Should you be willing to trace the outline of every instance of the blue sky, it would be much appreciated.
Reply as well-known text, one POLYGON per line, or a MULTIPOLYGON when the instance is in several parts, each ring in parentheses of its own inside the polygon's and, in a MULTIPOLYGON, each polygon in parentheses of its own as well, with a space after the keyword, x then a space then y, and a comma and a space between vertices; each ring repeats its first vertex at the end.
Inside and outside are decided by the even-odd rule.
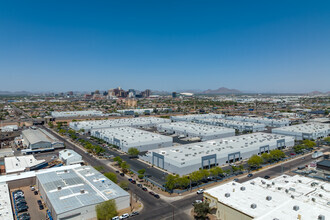
POLYGON ((0 90, 18 91, 22 90, 35 91, 58 91, 107 89, 120 86, 126 89, 130 88, 143 89, 148 88, 156 90, 213 89, 221 87, 235 88, 243 91, 258 92, 289 92, 330 91, 330 1, 306 1, 302 0, 292 1, 245 1, 182 1, 161 0, 157 1, 109 1, 72 1, 68 0, 52 1, 10 1, 0 0, 0 90))

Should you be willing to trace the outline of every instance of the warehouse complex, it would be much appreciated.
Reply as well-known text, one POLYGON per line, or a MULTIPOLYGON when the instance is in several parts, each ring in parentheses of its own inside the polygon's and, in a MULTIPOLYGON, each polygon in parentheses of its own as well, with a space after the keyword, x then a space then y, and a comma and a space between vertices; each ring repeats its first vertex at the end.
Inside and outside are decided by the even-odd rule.
POLYGON ((5 157, 4 160, 4 161, 6 172, 6 174, 9 174, 23 172, 27 170, 32 167, 42 163, 46 161, 44 160, 38 160, 32 155, 28 155, 24 156, 5 157))
POLYGON ((18 130, 18 126, 16 125, 8 125, 6 126, 0 127, 0 131, 3 132, 10 132, 17 131, 18 130))
POLYGON ((55 111, 51 113, 51 116, 55 118, 70 117, 78 117, 95 116, 107 116, 107 114, 102 113, 104 112, 94 110, 91 110, 87 111, 62 111, 64 112, 59 111, 55 111))
POLYGON ((74 151, 70 149, 66 149, 59 152, 59 159, 64 162, 65 165, 69 165, 81 163, 83 162, 82 157, 81 155, 74 151))
POLYGON ((122 119, 104 120, 87 121, 77 122, 71 122, 69 126, 73 129, 77 131, 83 129, 86 131, 84 132, 89 132, 93 129, 101 129, 117 127, 151 127, 161 123, 169 123, 170 119, 159 118, 153 117, 140 117, 138 118, 126 118, 122 119))
POLYGON ((190 144, 158 149, 149 151, 144 155, 139 158, 151 164, 175 174, 185 175, 202 168, 210 168, 214 166, 219 166, 238 161, 250 158, 252 155, 256 154, 260 155, 265 152, 275 149, 281 149, 294 146, 294 138, 289 136, 263 133, 256 133, 250 134, 225 138, 190 144))
POLYGON ((22 133, 23 144, 27 149, 22 150, 22 153, 28 153, 37 152, 54 149, 57 148, 64 148, 64 143, 60 141, 51 134, 45 130, 43 129, 37 128, 39 129, 31 129, 23 130, 22 133))
POLYGON ((292 126, 273 129, 272 128, 272 133, 277 134, 287 135, 295 137, 296 140, 311 139, 317 140, 315 139, 326 137, 330 135, 330 124, 318 123, 307 123, 305 124, 294 125, 292 126))
POLYGON ((211 125, 225 127, 234 129, 239 131, 240 132, 258 132, 265 131, 266 129, 265 125, 263 124, 254 123, 250 122, 237 121, 222 119, 201 119, 196 121, 198 123, 206 124, 211 125))
POLYGON ((264 124, 269 127, 281 127, 288 126, 290 125, 290 121, 287 119, 273 119, 258 117, 253 117, 235 116, 227 116, 226 119, 231 120, 237 121, 250 122, 264 124))
POLYGON ((226 116, 222 114, 193 114, 191 115, 175 116, 171 116, 171 120, 175 122, 182 121, 193 122, 200 119, 218 118, 223 118, 226 116))
POLYGON ((96 137, 102 139, 108 143, 119 147, 123 152, 128 152, 128 149, 133 147, 137 148, 140 152, 164 147, 168 147, 172 146, 173 142, 173 138, 166 136, 134 128, 130 127, 120 127, 118 128, 114 128, 95 130, 91 130, 91 135, 96 137))
POLYGON ((298 175, 292 176, 283 175, 270 180, 267 180, 259 177, 243 183, 231 182, 215 187, 204 192, 204 200, 208 202, 211 209, 215 211, 217 219, 229 220, 234 219, 242 219, 246 220, 253 219, 265 220, 288 219, 309 219, 324 220, 329 218, 330 214, 329 203, 330 205, 330 184, 325 182, 298 175))
POLYGON ((183 135, 186 137, 198 137, 203 141, 214 139, 224 138, 226 137, 235 136, 235 130, 233 129, 214 126, 187 122, 175 122, 171 123, 166 123, 157 125, 157 129, 159 132, 163 132, 168 134, 172 134, 183 135))
POLYGON ((0 219, 9 220, 14 220, 12 209, 12 205, 11 204, 9 189, 7 184, 2 182, 1 184, 0 182, 0 219))
POLYGON ((90 166, 84 166, 70 169, 37 174, 37 178, 36 183, 39 190, 40 194, 44 199, 47 206, 51 212, 52 217, 56 220, 65 219, 91 219, 96 218, 95 206, 103 202, 111 199, 115 200, 116 204, 118 210, 124 209, 130 207, 130 195, 124 190, 90 166))

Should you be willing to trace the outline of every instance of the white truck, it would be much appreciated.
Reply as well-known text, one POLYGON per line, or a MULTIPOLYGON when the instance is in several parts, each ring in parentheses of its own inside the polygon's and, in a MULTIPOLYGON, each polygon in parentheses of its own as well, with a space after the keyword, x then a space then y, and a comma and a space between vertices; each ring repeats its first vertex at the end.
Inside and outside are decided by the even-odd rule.
POLYGON ((312 158, 314 159, 318 158, 322 156, 323 156, 323 152, 319 151, 315 151, 314 153, 313 151, 312 158))

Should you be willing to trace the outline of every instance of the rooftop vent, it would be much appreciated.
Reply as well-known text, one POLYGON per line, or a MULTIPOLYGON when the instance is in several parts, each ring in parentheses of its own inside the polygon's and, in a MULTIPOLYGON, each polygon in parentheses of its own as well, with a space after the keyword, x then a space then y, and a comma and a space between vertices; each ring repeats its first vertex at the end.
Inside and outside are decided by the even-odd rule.
POLYGON ((269 201, 273 198, 271 196, 267 196, 266 199, 268 201, 269 201))
POLYGON ((299 210, 299 206, 295 205, 294 207, 293 205, 293 210, 298 211, 299 210))
POLYGON ((240 186, 241 191, 244 191, 246 189, 243 185, 241 188, 240 186))
POLYGON ((81 194, 84 194, 85 192, 84 188, 83 190, 82 188, 80 191, 81 194))
POLYGON ((291 195, 291 198, 294 199, 295 198, 294 195, 291 195))
POLYGON ((230 197, 230 193, 225 193, 225 197, 228 197, 226 198, 230 197))
POLYGON ((253 209, 254 209, 258 206, 254 203, 253 204, 252 203, 250 207, 253 209))
POLYGON ((61 190, 61 186, 58 186, 57 189, 60 190, 61 190))
POLYGON ((319 215, 318 218, 318 220, 325 220, 325 216, 323 215, 319 215))
POLYGON ((314 198, 310 199, 314 202, 317 200, 314 198))

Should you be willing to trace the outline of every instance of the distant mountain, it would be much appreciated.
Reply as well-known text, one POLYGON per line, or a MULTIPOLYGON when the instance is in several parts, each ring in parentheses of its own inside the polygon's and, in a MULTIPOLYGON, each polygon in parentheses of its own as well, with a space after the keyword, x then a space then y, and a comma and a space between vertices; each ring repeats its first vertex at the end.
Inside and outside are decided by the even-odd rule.
POLYGON ((202 94, 238 94, 242 93, 242 92, 236 89, 229 89, 224 87, 220 87, 222 88, 219 88, 215 90, 208 89, 208 90, 202 92, 202 94))

